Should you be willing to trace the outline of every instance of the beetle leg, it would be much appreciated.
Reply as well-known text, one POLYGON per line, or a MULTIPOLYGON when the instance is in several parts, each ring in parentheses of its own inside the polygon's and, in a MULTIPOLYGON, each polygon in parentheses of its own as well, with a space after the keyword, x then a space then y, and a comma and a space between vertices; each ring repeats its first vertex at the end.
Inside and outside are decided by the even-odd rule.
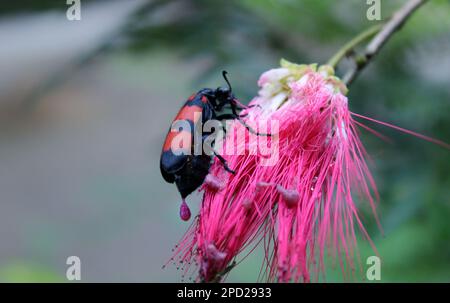
POLYGON ((237 109, 243 110, 241 109, 247 109, 255 107, 258 107, 262 109, 262 107, 258 104, 255 104, 247 106, 244 108, 240 108, 242 107, 237 106, 237 109))
MULTIPOLYGON (((242 125, 246 127, 246 128, 249 132, 258 136, 273 136, 270 134, 258 133, 239 118, 245 117, 247 115, 241 116, 240 116, 237 114, 236 107, 232 105, 231 110, 232 108, 233 113, 231 114, 223 114, 216 117, 217 120, 226 120, 235 119, 239 121, 242 125)), ((254 106, 258 106, 260 105, 256 105, 254 106)))
POLYGON ((227 161, 220 155, 215 152, 214 153, 214 154, 219 160, 222 164, 225 170, 229 172, 230 173, 235 174, 235 171, 231 170, 228 166, 227 161))
POLYGON ((231 109, 232 109, 233 114, 238 121, 244 126, 246 127, 246 128, 249 132, 258 136, 273 136, 270 134, 266 134, 257 132, 243 121, 243 120, 239 119, 242 118, 237 114, 236 107, 232 105, 231 109))
POLYGON ((218 120, 229 120, 234 119, 237 117, 233 114, 221 114, 223 115, 219 115, 215 118, 218 120))

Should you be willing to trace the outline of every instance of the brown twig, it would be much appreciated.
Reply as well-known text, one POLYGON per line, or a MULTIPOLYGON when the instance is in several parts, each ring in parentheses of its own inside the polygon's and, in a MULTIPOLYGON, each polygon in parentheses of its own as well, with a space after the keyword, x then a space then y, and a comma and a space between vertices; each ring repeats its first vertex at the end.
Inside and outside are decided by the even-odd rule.
POLYGON ((406 21, 417 9, 429 0, 409 0, 397 11, 393 14, 389 21, 384 24, 379 32, 373 38, 367 46, 363 54, 354 57, 354 66, 347 72, 343 78, 343 80, 346 85, 350 85, 356 77, 364 68, 378 53, 388 40, 392 37, 394 33, 400 29, 406 21))

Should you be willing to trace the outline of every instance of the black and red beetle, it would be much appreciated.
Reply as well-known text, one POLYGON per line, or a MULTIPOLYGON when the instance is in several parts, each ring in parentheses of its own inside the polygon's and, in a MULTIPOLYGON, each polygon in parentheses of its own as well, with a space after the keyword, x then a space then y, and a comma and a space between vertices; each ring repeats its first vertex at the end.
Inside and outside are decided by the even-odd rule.
MULTIPOLYGON (((257 135, 262 135, 255 132, 241 120, 237 110, 245 108, 233 95, 231 86, 226 76, 227 72, 223 70, 222 74, 229 88, 224 88, 220 87, 216 89, 205 88, 190 96, 176 116, 174 121, 184 121, 190 124, 190 130, 188 131, 182 129, 174 130, 169 130, 163 145, 160 162, 160 167, 161 173, 165 181, 169 183, 175 183, 182 198, 182 203, 180 209, 180 217, 186 221, 190 218, 190 211, 185 201, 186 197, 202 185, 209 171, 213 157, 217 157, 223 165, 224 169, 231 173, 235 173, 228 166, 225 159, 216 153, 209 155, 203 152, 199 154, 194 154, 194 127, 199 123, 203 124, 210 120, 221 120, 238 119, 251 132, 257 135), (177 149, 182 148, 177 146, 173 147, 172 141, 178 136, 185 137, 191 143, 189 147, 191 153, 174 153, 177 149), (231 113, 216 114, 223 110, 225 106, 230 106, 231 113)), ((202 132, 202 141, 211 134, 207 132, 202 132)))

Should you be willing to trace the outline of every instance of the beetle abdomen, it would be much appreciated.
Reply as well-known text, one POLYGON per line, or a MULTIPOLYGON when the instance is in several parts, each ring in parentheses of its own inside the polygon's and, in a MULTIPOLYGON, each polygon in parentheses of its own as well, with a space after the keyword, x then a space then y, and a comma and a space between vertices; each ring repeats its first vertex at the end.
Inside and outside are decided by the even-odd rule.
POLYGON ((190 194, 202 185, 209 171, 211 164, 211 157, 206 155, 202 155, 198 156, 190 156, 186 164, 175 176, 175 182, 178 189, 183 199, 190 194))

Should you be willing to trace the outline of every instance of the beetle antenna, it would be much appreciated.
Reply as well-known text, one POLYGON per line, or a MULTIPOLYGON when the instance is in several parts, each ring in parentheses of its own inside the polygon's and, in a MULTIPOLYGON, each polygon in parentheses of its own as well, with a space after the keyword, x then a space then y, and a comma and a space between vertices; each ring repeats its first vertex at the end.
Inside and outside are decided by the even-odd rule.
POLYGON ((232 89, 232 88, 230 83, 226 75, 228 74, 227 71, 223 70, 222 73, 223 77, 225 80, 230 90, 231 93, 232 89))

